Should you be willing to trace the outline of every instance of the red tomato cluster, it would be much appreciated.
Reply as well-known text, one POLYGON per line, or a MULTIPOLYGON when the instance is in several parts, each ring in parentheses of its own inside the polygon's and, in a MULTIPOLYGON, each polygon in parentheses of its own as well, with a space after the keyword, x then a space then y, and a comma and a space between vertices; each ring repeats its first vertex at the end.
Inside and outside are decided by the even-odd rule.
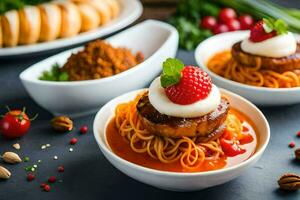
POLYGON ((217 34, 225 32, 240 30, 246 30, 251 28, 254 22, 254 20, 252 16, 246 14, 238 17, 235 11, 231 8, 223 8, 220 12, 218 18, 211 16, 206 16, 202 18, 200 26, 203 28, 211 30, 214 34, 217 34))

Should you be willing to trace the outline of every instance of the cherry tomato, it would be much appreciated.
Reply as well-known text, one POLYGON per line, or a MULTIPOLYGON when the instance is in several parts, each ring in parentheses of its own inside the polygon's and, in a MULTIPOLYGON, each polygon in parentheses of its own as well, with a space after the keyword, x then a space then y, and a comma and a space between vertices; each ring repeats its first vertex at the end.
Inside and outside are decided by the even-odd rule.
POLYGON ((222 33, 230 31, 229 30, 228 26, 225 24, 218 24, 214 27, 213 32, 215 34, 217 34, 222 33))
POLYGON ((225 8, 221 9, 221 10, 219 14, 219 18, 221 22, 225 23, 229 21, 231 19, 232 19, 236 18, 237 14, 236 14, 235 10, 234 10, 231 8, 225 8))
POLYGON ((215 17, 211 16, 205 16, 201 21, 201 27, 207 29, 213 30, 213 29, 217 24, 217 19, 215 17))
POLYGON ((233 31, 240 30, 241 28, 240 22, 236 19, 231 19, 227 21, 226 24, 228 27, 229 31, 233 31))
POLYGON ((0 121, 0 131, 4 137, 12 139, 20 137, 26 134, 28 131, 30 127, 31 121, 28 117, 25 112, 25 110, 21 111, 22 110, 14 110, 7 112, 0 121))
POLYGON ((248 15, 241 15, 239 18, 240 25, 242 30, 246 30, 251 28, 254 22, 254 18, 253 20, 252 16, 248 15))
POLYGON ((221 139, 220 140, 220 144, 225 154, 226 155, 230 157, 233 157, 237 155, 242 154, 246 152, 246 150, 240 147, 237 143, 238 142, 235 142, 231 140, 227 140, 223 138, 221 139))

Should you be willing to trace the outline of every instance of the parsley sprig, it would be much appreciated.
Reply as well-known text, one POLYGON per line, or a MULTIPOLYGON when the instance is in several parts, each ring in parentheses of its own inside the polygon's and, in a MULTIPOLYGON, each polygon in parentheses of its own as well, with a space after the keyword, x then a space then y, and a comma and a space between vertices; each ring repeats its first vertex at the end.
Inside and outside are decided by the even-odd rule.
POLYGON ((179 83, 181 76, 181 72, 184 67, 184 64, 179 60, 175 58, 168 58, 167 60, 163 62, 163 72, 160 79, 161 83, 161 86, 165 88, 175 84, 179 83))
POLYGON ((60 69, 60 68, 59 64, 55 63, 49 71, 44 71, 42 75, 38 78, 41 80, 52 81, 68 81, 69 79, 69 77, 67 73, 66 72, 62 72, 60 69))
POLYGON ((263 27, 266 32, 269 33, 273 31, 277 31, 275 32, 279 35, 283 34, 287 34, 288 32, 288 25, 281 19, 277 19, 277 20, 270 18, 268 19, 264 18, 263 21, 264 22, 263 27))

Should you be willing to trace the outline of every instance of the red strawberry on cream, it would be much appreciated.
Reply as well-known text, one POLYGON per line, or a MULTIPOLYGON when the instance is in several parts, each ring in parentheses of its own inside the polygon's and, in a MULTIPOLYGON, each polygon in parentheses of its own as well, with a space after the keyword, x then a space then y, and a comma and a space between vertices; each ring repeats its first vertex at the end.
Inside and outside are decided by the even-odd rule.
POLYGON ((163 65, 163 74, 152 82, 149 89, 149 99, 154 108, 158 110, 160 113, 176 117, 192 118, 202 116, 216 109, 221 100, 221 96, 217 87, 213 85, 211 79, 206 72, 202 71, 199 67, 189 66, 185 66, 180 60, 168 58, 163 65))

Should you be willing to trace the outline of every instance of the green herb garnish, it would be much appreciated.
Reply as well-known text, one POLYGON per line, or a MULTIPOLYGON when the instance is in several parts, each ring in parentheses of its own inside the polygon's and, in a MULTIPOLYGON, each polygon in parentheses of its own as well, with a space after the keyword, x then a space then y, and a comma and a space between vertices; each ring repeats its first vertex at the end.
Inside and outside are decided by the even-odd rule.
POLYGON ((57 63, 53 65, 50 71, 44 71, 42 75, 38 78, 41 80, 52 81, 68 81, 69 79, 69 77, 67 73, 62 71, 61 71, 60 67, 57 63))
POLYGON ((165 88, 172 85, 176 84, 180 81, 181 75, 181 71, 184 67, 184 64, 179 60, 175 58, 168 58, 163 64, 163 72, 161 76, 161 86, 165 88))
POLYGON ((263 20, 264 24, 263 26, 265 31, 268 33, 272 32, 273 31, 277 31, 275 32, 279 35, 283 34, 287 34, 288 32, 288 25, 281 19, 277 19, 277 20, 270 18, 268 19, 264 18, 263 20))

